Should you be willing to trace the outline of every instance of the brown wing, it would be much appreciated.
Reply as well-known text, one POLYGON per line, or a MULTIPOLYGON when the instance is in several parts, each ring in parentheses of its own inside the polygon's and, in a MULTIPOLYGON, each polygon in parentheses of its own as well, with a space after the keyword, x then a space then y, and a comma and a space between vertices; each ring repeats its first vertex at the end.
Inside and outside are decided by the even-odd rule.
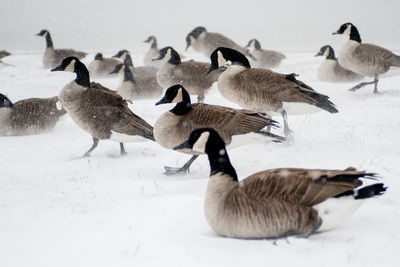
POLYGON ((55 50, 59 57, 60 57, 64 58, 70 56, 74 56, 80 59, 84 58, 87 54, 87 53, 81 51, 77 51, 72 49, 57 49, 55 50))
POLYGON ((372 65, 383 64, 387 66, 385 67, 390 67, 397 56, 395 55, 390 51, 384 48, 371 44, 362 44, 356 48, 353 55, 360 59, 361 63, 365 64, 366 65, 372 65))
POLYGON ((126 101, 115 91, 109 89, 105 87, 98 83, 92 82, 89 88, 84 91, 81 96, 81 102, 86 106, 108 106, 123 107, 129 109, 126 101))
POLYGON ((211 86, 213 81, 210 80, 210 77, 207 76, 207 73, 210 67, 210 64, 201 62, 193 61, 186 61, 181 63, 178 67, 174 69, 173 76, 180 77, 190 77, 191 82, 195 85, 205 84, 205 80, 209 82, 209 86, 211 86))
POLYGON ((358 171, 352 167, 345 170, 317 170, 288 168, 286 169, 275 169, 259 172, 248 177, 239 183, 239 188, 247 194, 250 198, 259 199, 276 199, 302 205, 311 206, 315 205, 325 200, 360 186, 363 182, 358 178, 365 177, 367 178, 375 175, 364 171, 358 171))
POLYGON ((200 104, 193 104, 191 112, 187 116, 187 121, 184 116, 182 121, 186 121, 193 130, 198 128, 209 127, 214 128, 221 135, 225 142, 229 144, 233 135, 245 134, 252 132, 257 132, 266 126, 271 125, 272 121, 270 117, 266 114, 263 114, 248 110, 242 110, 214 105, 200 104))
POLYGON ((43 129, 54 126, 60 116, 64 115, 66 112, 64 109, 60 110, 58 109, 56 104, 58 100, 58 97, 53 97, 51 98, 33 98, 17 101, 14 105, 12 111, 10 115, 10 123, 13 128, 16 129, 23 127, 24 128, 32 127, 34 126, 38 128, 43 129))
POLYGON ((309 86, 295 78, 296 74, 288 74, 288 75, 277 73, 267 69, 252 68, 241 72, 234 76, 234 83, 237 84, 238 88, 248 88, 249 92, 246 92, 252 99, 256 100, 257 98, 266 99, 271 99, 283 102, 300 102, 314 105, 333 113, 337 111, 332 102, 330 102, 328 96, 318 93, 309 86))

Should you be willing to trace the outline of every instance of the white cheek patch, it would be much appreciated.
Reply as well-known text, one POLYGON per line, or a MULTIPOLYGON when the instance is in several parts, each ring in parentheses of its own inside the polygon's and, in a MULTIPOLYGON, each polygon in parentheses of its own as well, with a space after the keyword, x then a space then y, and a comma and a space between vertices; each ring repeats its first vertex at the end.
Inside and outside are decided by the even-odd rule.
POLYGON ((326 48, 323 54, 324 57, 327 57, 328 56, 330 51, 329 52, 329 48, 326 48))
POLYGON ((343 34, 350 35, 351 33, 351 25, 348 25, 346 29, 343 34))
POLYGON ((217 51, 217 54, 218 66, 223 66, 227 61, 223 56, 221 52, 219 51, 217 51))
POLYGON ((178 103, 183 101, 182 91, 182 87, 181 89, 180 87, 177 94, 171 102, 172 103, 178 103))
POLYGON ((77 60, 71 60, 71 62, 65 67, 64 71, 69 72, 74 72, 74 68, 75 62, 77 60))
POLYGON ((193 44, 196 40, 192 35, 188 36, 190 37, 191 44, 193 44))
POLYGON ((164 59, 169 60, 171 57, 171 49, 169 48, 163 58, 164 59))
POLYGON ((195 143, 192 148, 193 151, 201 153, 205 153, 206 144, 208 140, 210 133, 208 132, 203 132, 195 143))

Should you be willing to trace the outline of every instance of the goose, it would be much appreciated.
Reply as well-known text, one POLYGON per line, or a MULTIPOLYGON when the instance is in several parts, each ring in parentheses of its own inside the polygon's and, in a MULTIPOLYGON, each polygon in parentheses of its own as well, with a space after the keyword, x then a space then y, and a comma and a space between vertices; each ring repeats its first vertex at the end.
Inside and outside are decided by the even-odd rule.
POLYGON ((133 100, 152 99, 160 97, 162 95, 163 89, 158 83, 156 77, 152 76, 140 76, 135 77, 128 65, 124 64, 118 64, 115 68, 111 73, 123 73, 123 78, 122 82, 120 86, 117 90, 117 93, 127 100, 133 100))
POLYGON ((213 84, 217 79, 220 73, 219 70, 207 76, 207 72, 210 67, 210 64, 191 60, 182 62, 180 57, 176 50, 169 46, 159 50, 159 57, 153 60, 161 60, 164 62, 158 71, 157 76, 157 80, 161 87, 167 88, 176 84, 180 84, 185 87, 189 94, 193 95, 197 95, 198 102, 203 102, 205 93, 213 84))
POLYGON ((286 58, 287 57, 283 54, 279 52, 275 51, 262 49, 261 46, 260 42, 256 39, 251 39, 253 40, 250 40, 245 48, 249 49, 249 51, 252 56, 255 60, 251 60, 251 64, 255 67, 260 68, 271 68, 279 66, 282 60, 286 58))
POLYGON ((400 56, 398 56, 386 49, 372 44, 366 44, 362 43, 360 35, 357 28, 351 23, 344 23, 337 31, 331 34, 342 34, 349 35, 349 39, 340 51, 338 59, 339 64, 345 68, 364 76, 370 77, 374 77, 374 81, 370 82, 363 82, 348 90, 351 91, 355 91, 369 84, 374 84, 374 93, 378 93, 378 89, 377 87, 379 75, 385 73, 393 66, 400 67, 400 56))
POLYGON ((64 71, 76 73, 76 79, 65 85, 59 94, 59 99, 62 105, 75 123, 81 128, 92 135, 93 141, 93 145, 82 157, 89 157, 91 152, 97 147, 99 140, 107 139, 120 142, 120 151, 122 156, 127 154, 124 148, 124 142, 140 142, 146 139, 154 141, 152 126, 136 115, 129 109, 126 101, 114 91, 104 87, 98 83, 90 82, 89 73, 85 65, 75 57, 67 57, 62 61, 60 65, 50 71, 64 71))
POLYGON ((1 59, 7 56, 12 55, 10 53, 5 50, 0 50, 0 59, 1 59))
POLYGON ((229 159, 224 141, 214 129, 208 128, 201 128, 193 131, 187 141, 175 147, 174 150, 192 150, 196 153, 207 153, 211 170, 205 196, 204 209, 205 217, 210 227, 218 234, 222 236, 236 238, 277 238, 292 235, 307 237, 313 233, 330 230, 336 227, 355 212, 364 201, 372 197, 382 195, 386 189, 383 183, 375 183, 362 187, 363 179, 377 179, 375 174, 350 168, 343 170, 327 170, 290 168, 270 169, 255 173, 239 181, 237 174, 229 159))
POLYGON ((209 32, 202 26, 198 26, 189 33, 186 38, 186 52, 190 46, 197 52, 201 53, 208 58, 215 49, 219 47, 228 47, 239 51, 243 54, 250 56, 247 50, 233 41, 227 37, 219 33, 209 32))
POLYGON ((219 77, 217 83, 218 89, 222 96, 244 108, 260 112, 280 112, 284 121, 284 132, 286 137, 291 141, 293 137, 292 132, 289 128, 287 120, 287 113, 298 113, 310 108, 314 111, 315 107, 325 110, 331 113, 337 113, 338 111, 328 97, 315 91, 309 86, 300 81, 295 78, 296 74, 280 74, 267 69, 251 68, 249 61, 244 55, 237 51, 229 48, 219 47, 211 55, 211 66, 209 71, 212 71, 220 67, 229 64, 227 68, 219 77))
POLYGON ((133 62, 129 51, 125 49, 121 50, 117 53, 117 54, 112 57, 117 58, 119 58, 123 60, 124 64, 128 65, 135 77, 153 76, 156 77, 158 69, 158 68, 150 66, 145 66, 135 67, 133 66, 133 62))
POLYGON ((54 49, 52 40, 49 31, 45 29, 43 29, 37 34, 35 35, 40 36, 47 38, 46 39, 46 49, 43 58, 43 66, 46 68, 51 68, 56 66, 66 57, 70 56, 74 56, 80 59, 84 58, 87 54, 87 53, 70 49, 54 49))
POLYGON ((104 76, 109 75, 109 73, 113 71, 117 65, 121 63, 118 59, 112 58, 104 58, 102 54, 103 53, 97 53, 94 58, 94 62, 93 60, 88 66, 89 73, 91 77, 100 77, 104 76))
POLYGON ((18 101, 13 103, 4 95, 0 93, 0 135, 4 136, 5 135, 13 136, 38 134, 43 132, 47 132, 53 129, 66 112, 61 106, 58 100, 58 97, 44 98, 31 98, 18 101))
POLYGON ((150 36, 143 42, 149 43, 151 46, 144 56, 143 61, 143 62, 145 66, 150 66, 158 68, 161 66, 161 62, 159 61, 153 61, 152 59, 158 56, 159 54, 159 50, 157 46, 157 41, 155 36, 150 36))
MULTIPOLYGON (((171 103, 177 103, 175 107, 161 115, 157 120, 154 126, 154 135, 156 142, 165 148, 171 149, 186 140, 194 129, 205 127, 213 127, 222 135, 226 144, 230 144, 232 140, 237 144, 243 142, 250 143, 241 137, 252 138, 260 142, 266 141, 265 136, 271 137, 273 141, 278 142, 283 141, 284 138, 267 132, 263 129, 266 127, 276 126, 276 122, 272 120, 268 115, 248 110, 241 110, 221 106, 204 104, 201 103, 191 104, 190 95, 182 85, 177 84, 167 89, 164 96, 156 105, 171 103)), ((198 154, 194 154, 191 159, 180 168, 165 167, 166 175, 173 174, 184 173, 189 171, 189 167, 198 156, 198 154)))
POLYGON ((319 51, 315 56, 315 57, 324 55, 325 59, 320 66, 318 70, 317 76, 318 80, 322 81, 331 82, 343 82, 358 81, 364 78, 363 76, 344 68, 339 64, 335 54, 334 49, 330 45, 326 45, 321 47, 319 51))

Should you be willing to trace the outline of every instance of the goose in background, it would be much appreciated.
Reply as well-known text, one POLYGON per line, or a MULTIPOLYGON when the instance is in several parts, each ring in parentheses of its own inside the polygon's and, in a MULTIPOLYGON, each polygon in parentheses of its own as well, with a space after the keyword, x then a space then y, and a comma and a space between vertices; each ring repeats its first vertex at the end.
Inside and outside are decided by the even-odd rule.
POLYGON ((152 76, 156 77, 158 69, 158 68, 150 66, 144 66, 134 67, 130 52, 127 49, 120 50, 117 54, 112 57, 122 59, 124 64, 128 66, 131 70, 135 77, 145 77, 152 76))
POLYGON ((252 56, 251 61, 250 59, 252 67, 263 68, 273 68, 279 66, 282 60, 286 58, 286 56, 282 53, 275 51, 262 49, 261 46, 260 42, 256 39, 251 39, 253 40, 250 40, 245 48, 247 48, 252 56))
POLYGON ((55 67, 50 71, 64 71, 76 73, 76 79, 65 85, 59 94, 59 99, 67 112, 75 123, 81 128, 92 135, 93 141, 93 145, 83 156, 85 157, 90 156, 91 152, 97 147, 99 140, 107 139, 119 142, 121 155, 127 154, 122 143, 129 142, 140 142, 146 140, 150 140, 154 141, 152 126, 136 115, 129 109, 126 101, 114 91, 104 87, 100 84, 96 83, 90 83, 89 73, 85 65, 75 57, 66 57, 59 66, 55 67))
POLYGON ((307 237, 315 232, 331 230, 341 224, 356 211, 359 206, 367 199, 381 195, 385 192, 386 188, 383 183, 375 183, 362 187, 363 179, 377 179, 375 174, 350 168, 343 170, 328 170, 288 168, 272 169, 258 172, 239 180, 236 172, 230 161, 224 141, 215 130, 207 128, 193 131, 187 141, 173 149, 178 150, 192 150, 196 153, 207 153, 211 170, 206 192, 204 206, 205 218, 212 229, 218 234, 222 236, 237 238, 277 238, 292 235, 307 237))
POLYGON ((103 77, 108 75, 114 70, 117 65, 121 63, 121 61, 117 59, 113 58, 104 58, 102 53, 97 53, 94 58, 94 59, 88 66, 90 77, 103 77))
POLYGON ((43 66, 46 68, 51 68, 56 66, 61 63, 62 60, 66 57, 70 56, 74 56, 80 59, 84 58, 87 54, 87 53, 70 49, 55 49, 52 41, 51 36, 48 30, 43 29, 37 34, 35 35, 39 36, 47 38, 46 39, 46 49, 43 58, 43 66))
POLYGON ((272 112, 277 112, 282 115, 284 122, 284 128, 285 136, 292 139, 292 132, 289 128, 287 120, 287 114, 298 114, 321 110, 322 109, 331 113, 337 113, 338 111, 326 95, 320 94, 304 83, 296 79, 295 74, 280 74, 267 69, 251 68, 249 61, 244 55, 237 51, 229 48, 219 47, 211 55, 211 66, 209 70, 210 72, 222 66, 228 65, 226 69, 218 78, 218 89, 222 96, 231 101, 246 109, 252 110, 265 113, 272 112))
POLYGON ((0 63, 6 66, 10 66, 14 67, 14 65, 3 62, 1 59, 10 55, 11 55, 10 53, 4 50, 0 50, 0 63))
POLYGON ((150 66, 158 68, 161 66, 161 62, 159 61, 153 61, 152 59, 156 58, 159 54, 159 50, 157 46, 157 41, 155 36, 150 36, 143 42, 151 44, 150 45, 150 49, 145 53, 143 60, 144 65, 146 66, 150 66))
POLYGON ((317 76, 318 80, 328 82, 345 82, 358 81, 364 78, 363 76, 344 68, 339 64, 337 59, 335 56, 334 50, 330 45, 326 45, 321 47, 319 52, 314 57, 321 56, 325 57, 325 60, 321 64, 318 70, 317 76))
POLYGON ((23 135, 31 135, 51 131, 60 120, 61 117, 66 114, 66 112, 58 101, 58 97, 44 98, 31 98, 18 101, 13 103, 4 95, 0 93, 0 135, 16 136, 23 135))
POLYGON ((123 73, 123 79, 121 84, 117 90, 117 93, 125 99, 132 101, 146 99, 153 99, 158 98, 162 95, 163 89, 158 83, 155 76, 137 76, 135 77, 128 65, 126 63, 122 64, 118 64, 115 68, 110 74, 117 73, 123 73))
POLYGON ((169 46, 159 50, 159 56, 153 60, 162 60, 163 64, 158 71, 157 76, 157 80, 161 87, 166 88, 170 87, 176 84, 180 84, 192 95, 197 95, 198 102, 203 102, 205 94, 217 79, 221 72, 221 69, 206 75, 210 67, 210 64, 191 60, 182 62, 180 57, 176 50, 169 46))
POLYGON ((380 75, 387 72, 391 66, 400 67, 400 56, 396 55, 390 51, 377 45, 362 43, 360 35, 357 28, 351 23, 344 23, 337 31, 331 34, 340 34, 349 35, 349 39, 339 52, 338 62, 345 68, 361 75, 374 78, 374 81, 370 82, 363 82, 348 90, 351 91, 355 91, 369 84, 374 84, 374 93, 378 93, 378 89, 377 86, 380 75))
POLYGON ((186 38, 186 52, 190 46, 197 52, 202 53, 205 57, 209 58, 211 54, 216 48, 221 47, 226 47, 234 49, 241 52, 243 55, 251 56, 247 50, 243 47, 237 44, 233 41, 227 37, 219 33, 209 32, 202 26, 198 26, 189 33, 186 38))
MULTIPOLYGON (((215 128, 223 138, 226 144, 234 143, 231 145, 247 144, 253 141, 260 142, 265 142, 272 141, 277 142, 284 141, 285 138, 267 132, 264 128, 275 126, 276 122, 272 120, 268 115, 248 110, 241 110, 221 106, 204 104, 200 103, 195 104, 191 104, 190 96, 183 86, 179 85, 174 85, 166 90, 164 97, 156 103, 156 105, 172 103, 176 103, 175 107, 161 115, 157 120, 154 126, 154 135, 156 142, 165 148, 171 149, 185 141, 189 136, 192 131, 198 128, 209 127, 215 128)), ((180 168, 165 167, 165 174, 169 175, 188 172, 191 164, 198 156, 198 154, 194 154, 191 159, 180 168)))

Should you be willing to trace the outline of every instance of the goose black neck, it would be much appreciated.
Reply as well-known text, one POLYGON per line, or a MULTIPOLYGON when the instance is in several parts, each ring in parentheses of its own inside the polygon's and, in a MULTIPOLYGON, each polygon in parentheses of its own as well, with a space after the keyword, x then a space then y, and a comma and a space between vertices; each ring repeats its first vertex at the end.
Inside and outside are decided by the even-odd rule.
POLYGON ((75 82, 79 85, 87 88, 90 87, 90 78, 89 73, 86 67, 83 63, 79 62, 77 64, 76 62, 75 71, 77 76, 76 77, 75 82))
POLYGON ((153 39, 153 41, 151 45, 151 49, 157 49, 157 40, 155 39, 153 39))
POLYGON ((127 53, 125 57, 124 62, 125 66, 133 66, 132 58, 131 58, 130 54, 127 53))
POLYGON ((351 29, 350 36, 350 40, 352 40, 356 41, 360 43, 362 42, 361 39, 360 35, 357 28, 354 26, 352 26, 351 29))
POLYGON ((328 50, 329 48, 329 53, 326 58, 326 59, 330 59, 335 60, 336 58, 335 59, 335 54, 333 48, 329 47, 328 50))
POLYGON ((234 181, 238 181, 237 175, 235 170, 231 163, 228 155, 224 146, 223 146, 218 149, 214 149, 216 148, 214 147, 213 151, 207 152, 209 160, 211 172, 212 173, 209 175, 213 175, 217 173, 222 172, 230 176, 231 176, 234 181))
POLYGON ((53 43, 49 32, 47 32, 46 37, 46 47, 49 48, 53 47, 53 43))
POLYGON ((135 82, 132 72, 129 66, 125 64, 124 67, 124 74, 123 81, 130 81, 135 82))
POLYGON ((181 64, 181 59, 178 53, 173 49, 171 49, 171 57, 168 61, 168 63, 175 65, 177 65, 181 64))
POLYGON ((186 91, 182 90, 182 101, 176 104, 176 106, 172 109, 169 111, 171 112, 175 114, 175 115, 182 116, 186 114, 191 111, 192 107, 191 103, 190 96, 186 91))

